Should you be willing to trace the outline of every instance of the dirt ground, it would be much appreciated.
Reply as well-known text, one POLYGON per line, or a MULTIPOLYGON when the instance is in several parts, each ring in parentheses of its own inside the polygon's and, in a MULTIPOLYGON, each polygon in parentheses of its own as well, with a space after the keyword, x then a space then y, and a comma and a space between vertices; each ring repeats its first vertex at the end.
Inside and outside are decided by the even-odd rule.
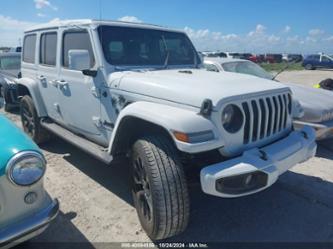
MULTIPOLYGON (((262 241, 269 242, 273 241, 284 242, 333 242, 333 140, 320 143, 316 157, 302 164, 298 165, 282 176, 279 181, 267 190, 251 196, 235 199, 223 199, 203 194, 198 184, 190 185, 191 207, 191 217, 189 226, 185 233, 168 241, 210 241, 241 242, 262 241)), ((61 212, 55 221, 44 233, 32 240, 34 242, 85 242, 92 247, 98 242, 145 242, 150 241, 140 227, 136 212, 133 207, 128 184, 128 167, 126 162, 120 162, 107 166, 69 144, 60 139, 56 139, 42 147, 48 162, 48 168, 45 179, 45 187, 52 197, 58 198, 61 204, 61 212)), ((298 72, 286 72, 279 76, 279 80, 306 84, 310 86, 327 77, 333 77, 333 71, 300 71, 298 72)), ((6 114, 19 125, 19 117, 14 114, 6 114)), ((24 243, 23 248, 34 248, 34 243, 24 243)))

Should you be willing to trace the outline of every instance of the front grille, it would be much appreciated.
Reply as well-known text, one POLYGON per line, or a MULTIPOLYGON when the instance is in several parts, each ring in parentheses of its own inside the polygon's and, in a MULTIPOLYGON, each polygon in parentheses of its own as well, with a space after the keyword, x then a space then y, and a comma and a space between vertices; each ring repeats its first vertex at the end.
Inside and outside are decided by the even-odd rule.
POLYGON ((286 94, 282 94, 250 100, 242 103, 243 110, 245 114, 245 119, 244 134, 243 143, 247 144, 261 140, 275 135, 283 131, 287 128, 288 118, 291 113, 291 97, 289 93, 284 93, 286 94))

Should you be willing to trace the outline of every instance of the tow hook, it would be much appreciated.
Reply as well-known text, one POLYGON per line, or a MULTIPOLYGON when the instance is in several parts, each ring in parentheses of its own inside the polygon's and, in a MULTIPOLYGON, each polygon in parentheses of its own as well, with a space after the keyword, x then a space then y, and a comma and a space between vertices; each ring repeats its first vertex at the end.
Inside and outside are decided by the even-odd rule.
POLYGON ((304 138, 307 139, 309 138, 307 133, 304 131, 301 132, 304 138))
POLYGON ((259 150, 260 156, 261 159, 265 161, 269 160, 268 159, 267 153, 265 151, 261 150, 259 150))

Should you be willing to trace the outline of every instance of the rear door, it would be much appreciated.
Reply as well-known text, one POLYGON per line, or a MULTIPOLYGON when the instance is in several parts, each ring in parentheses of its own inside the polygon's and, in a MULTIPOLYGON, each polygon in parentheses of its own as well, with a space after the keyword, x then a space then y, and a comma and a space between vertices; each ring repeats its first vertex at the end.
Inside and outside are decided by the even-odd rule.
POLYGON ((38 37, 38 50, 39 52, 37 57, 38 63, 38 69, 36 79, 39 84, 39 88, 49 117, 56 121, 61 122, 61 115, 58 102, 58 92, 56 80, 58 79, 58 68, 59 62, 57 57, 58 45, 58 34, 57 30, 52 31, 42 32, 38 37))
POLYGON ((22 77, 24 77, 32 79, 36 79, 37 73, 37 53, 36 53, 38 49, 37 46, 37 34, 35 33, 30 33, 25 35, 23 42, 22 63, 22 77))

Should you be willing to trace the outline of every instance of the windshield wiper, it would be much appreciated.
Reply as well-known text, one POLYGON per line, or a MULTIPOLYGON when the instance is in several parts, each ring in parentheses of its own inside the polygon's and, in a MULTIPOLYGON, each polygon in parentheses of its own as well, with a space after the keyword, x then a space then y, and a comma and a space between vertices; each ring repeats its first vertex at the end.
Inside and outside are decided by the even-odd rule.
POLYGON ((297 63, 299 61, 297 60, 293 60, 292 62, 288 62, 286 66, 281 70, 277 73, 275 75, 271 80, 275 80, 278 75, 279 75, 286 70, 292 65, 297 63))

